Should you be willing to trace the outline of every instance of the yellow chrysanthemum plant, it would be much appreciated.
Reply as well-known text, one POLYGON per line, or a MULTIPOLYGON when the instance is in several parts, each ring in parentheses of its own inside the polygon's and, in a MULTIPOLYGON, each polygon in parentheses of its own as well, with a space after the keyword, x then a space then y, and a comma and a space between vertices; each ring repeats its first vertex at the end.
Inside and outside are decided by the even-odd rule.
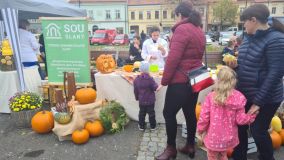
POLYGON ((43 107, 42 106, 43 100, 43 98, 35 93, 29 92, 19 92, 14 95, 14 96, 10 98, 9 102, 9 106, 11 110, 11 111, 16 112, 27 110, 32 110, 43 107))

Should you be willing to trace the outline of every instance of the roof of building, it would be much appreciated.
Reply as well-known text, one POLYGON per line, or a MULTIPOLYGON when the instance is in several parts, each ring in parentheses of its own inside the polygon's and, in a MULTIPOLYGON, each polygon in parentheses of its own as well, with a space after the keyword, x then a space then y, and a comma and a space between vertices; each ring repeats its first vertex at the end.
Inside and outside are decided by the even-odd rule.
POLYGON ((152 5, 161 4, 163 0, 128 0, 128 5, 152 5))

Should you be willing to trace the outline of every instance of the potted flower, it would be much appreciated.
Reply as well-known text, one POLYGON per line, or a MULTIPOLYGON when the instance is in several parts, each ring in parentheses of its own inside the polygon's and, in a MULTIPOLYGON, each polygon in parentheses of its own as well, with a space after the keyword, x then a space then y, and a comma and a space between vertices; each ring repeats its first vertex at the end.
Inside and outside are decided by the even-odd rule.
MULTIPOLYGON (((72 113, 70 112, 69 105, 71 103, 67 103, 66 100, 64 102, 58 103, 57 103, 55 108, 56 110, 54 114, 54 119, 57 123, 62 124, 67 124, 71 121, 72 117, 72 113)), ((71 102, 73 100, 72 98, 71 102)))
POLYGON ((34 93, 24 91, 26 92, 19 92, 9 99, 9 105, 11 112, 11 117, 17 127, 31 127, 31 119, 36 112, 40 111, 40 110, 42 106, 43 98, 40 96, 34 93))

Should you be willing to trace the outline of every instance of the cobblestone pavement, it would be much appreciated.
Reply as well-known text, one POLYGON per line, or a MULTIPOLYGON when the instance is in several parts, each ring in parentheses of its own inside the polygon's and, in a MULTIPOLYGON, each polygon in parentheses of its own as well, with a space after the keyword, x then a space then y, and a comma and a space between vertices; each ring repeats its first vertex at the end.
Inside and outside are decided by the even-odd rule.
MULTIPOLYGON (((162 153, 165 148, 166 144, 167 137, 166 134, 165 125, 160 123, 155 131, 150 131, 148 127, 144 132, 142 136, 141 135, 140 145, 138 148, 137 160, 154 160, 154 157, 157 156, 162 153)), ((177 143, 177 147, 180 147, 184 145, 186 141, 181 135, 182 127, 178 125, 176 143, 177 143)), ((205 160, 207 159, 206 152, 199 148, 197 147, 194 160, 205 160)), ((284 147, 279 148, 281 149, 275 150, 274 155, 276 160, 283 160, 284 158, 284 147)), ((178 152, 176 160, 190 160, 190 158, 186 155, 182 154, 178 152)), ((253 154, 248 154, 248 160, 257 160, 257 154, 255 153, 251 153, 253 154)))

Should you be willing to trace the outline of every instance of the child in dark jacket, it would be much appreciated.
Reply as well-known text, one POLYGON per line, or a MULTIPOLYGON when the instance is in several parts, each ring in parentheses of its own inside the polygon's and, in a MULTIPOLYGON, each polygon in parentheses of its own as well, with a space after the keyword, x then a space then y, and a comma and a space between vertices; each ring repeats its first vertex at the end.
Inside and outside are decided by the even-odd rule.
POLYGON ((137 76, 134 81, 134 91, 135 97, 139 102, 139 109, 140 107, 139 114, 139 130, 145 130, 146 127, 145 122, 145 117, 147 113, 148 113, 151 130, 155 130, 156 128, 155 109, 154 111, 155 99, 155 92, 158 88, 158 85, 150 75, 149 72, 149 68, 150 66, 148 62, 143 61, 141 64, 139 70, 140 68, 141 75, 137 76))

